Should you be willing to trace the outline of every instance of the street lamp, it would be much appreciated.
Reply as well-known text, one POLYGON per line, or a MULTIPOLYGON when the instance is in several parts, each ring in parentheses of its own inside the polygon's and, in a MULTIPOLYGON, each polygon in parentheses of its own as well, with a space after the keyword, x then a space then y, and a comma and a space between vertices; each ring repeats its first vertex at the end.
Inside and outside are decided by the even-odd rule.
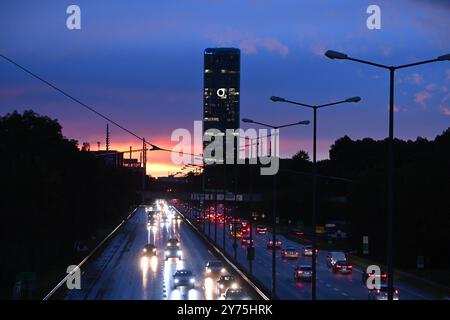
MULTIPOLYGON (((275 299, 276 295, 276 245, 275 247, 276 239, 276 216, 277 206, 276 202, 277 188, 277 174, 273 174, 273 193, 272 206, 273 204, 272 213, 272 239, 273 243, 272 250, 272 282, 271 289, 272 299, 275 299)), ((311 122, 307 120, 288 124, 276 126, 252 120, 253 119, 244 118, 241 120, 245 123, 250 123, 259 125, 270 128, 275 130, 274 136, 275 135, 273 151, 273 155, 277 156, 276 155, 277 146, 276 145, 276 139, 278 135, 278 131, 280 128, 284 128, 297 125, 307 125, 311 122)))
POLYGON ((316 236, 317 214, 317 175, 316 154, 317 126, 317 110, 324 107, 336 105, 346 103, 357 103, 362 99, 359 97, 353 97, 343 100, 335 102, 325 104, 321 105, 311 105, 288 100, 287 99, 275 96, 273 96, 269 99, 275 102, 283 102, 298 105, 304 107, 312 108, 314 117, 313 118, 313 172, 312 195, 312 227, 313 231, 312 246, 312 282, 311 286, 312 300, 316 300, 316 251, 317 243, 316 236))
POLYGON ((387 241, 387 260, 388 292, 388 300, 393 300, 393 278, 394 274, 393 265, 393 206, 394 189, 393 185, 394 175, 393 177, 394 169, 394 88, 395 70, 440 61, 450 61, 450 54, 440 56, 434 59, 396 66, 389 66, 355 58, 350 57, 346 54, 335 51, 329 50, 324 55, 331 59, 349 60, 389 70, 390 74, 390 93, 389 116, 389 126, 388 149, 388 182, 387 227, 388 238, 387 241))

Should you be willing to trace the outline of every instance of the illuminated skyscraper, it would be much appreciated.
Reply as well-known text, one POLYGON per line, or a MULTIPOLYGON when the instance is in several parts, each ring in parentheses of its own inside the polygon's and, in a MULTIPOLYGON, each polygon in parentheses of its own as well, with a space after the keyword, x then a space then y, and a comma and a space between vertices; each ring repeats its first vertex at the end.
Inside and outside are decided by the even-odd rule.
POLYGON ((228 129, 238 129, 240 118, 240 50, 236 48, 207 48, 204 52, 204 97, 203 120, 203 132, 209 129, 217 129, 224 133, 228 129))

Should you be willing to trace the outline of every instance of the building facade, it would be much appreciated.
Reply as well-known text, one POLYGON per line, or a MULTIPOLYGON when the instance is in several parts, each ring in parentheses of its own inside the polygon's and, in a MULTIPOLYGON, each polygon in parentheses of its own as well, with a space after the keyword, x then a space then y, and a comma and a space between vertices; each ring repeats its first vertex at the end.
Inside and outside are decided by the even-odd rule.
MULTIPOLYGON (((238 129, 240 118, 240 50, 236 48, 207 48, 204 52, 204 80, 203 127, 203 133, 210 129, 216 129, 224 134, 227 129, 238 129)), ((208 142, 204 142, 204 148, 208 142)), ((236 156, 236 149, 234 153, 236 156)))

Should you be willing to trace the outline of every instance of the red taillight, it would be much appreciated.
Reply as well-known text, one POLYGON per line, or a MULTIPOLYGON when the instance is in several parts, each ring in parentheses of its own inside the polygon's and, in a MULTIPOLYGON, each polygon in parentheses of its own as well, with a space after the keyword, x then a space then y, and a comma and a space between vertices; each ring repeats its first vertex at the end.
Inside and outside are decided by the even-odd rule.
POLYGON ((296 272, 299 274, 303 274, 303 272, 304 271, 300 270, 296 272))
POLYGON ((352 265, 349 265, 348 268, 351 269, 352 269, 352 265))
POLYGON ((397 294, 398 296, 399 292, 398 290, 397 290, 395 290, 395 294, 397 294))
POLYGON ((380 289, 377 289, 376 293, 377 292, 378 295, 381 291, 380 289))
POLYGON ((336 265, 336 268, 341 268, 341 266, 340 265, 336 265))

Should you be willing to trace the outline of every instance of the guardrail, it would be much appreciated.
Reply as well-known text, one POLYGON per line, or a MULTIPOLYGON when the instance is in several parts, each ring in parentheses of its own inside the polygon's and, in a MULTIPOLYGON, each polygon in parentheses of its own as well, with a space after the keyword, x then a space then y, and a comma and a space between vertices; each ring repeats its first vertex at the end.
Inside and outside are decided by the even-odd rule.
POLYGON ((77 271, 95 255, 99 250, 101 248, 111 239, 124 224, 132 217, 139 207, 137 207, 124 219, 123 219, 121 223, 115 228, 96 246, 78 265, 59 282, 42 300, 48 300, 60 289, 63 284, 67 282, 68 278, 74 274, 77 271))
POLYGON ((198 234, 202 237, 204 241, 206 241, 211 248, 213 248, 216 253, 232 267, 237 274, 244 279, 249 286, 264 300, 270 300, 270 298, 242 271, 235 264, 212 242, 201 232, 199 230, 188 218, 175 207, 174 208, 192 228, 197 231, 198 234))

